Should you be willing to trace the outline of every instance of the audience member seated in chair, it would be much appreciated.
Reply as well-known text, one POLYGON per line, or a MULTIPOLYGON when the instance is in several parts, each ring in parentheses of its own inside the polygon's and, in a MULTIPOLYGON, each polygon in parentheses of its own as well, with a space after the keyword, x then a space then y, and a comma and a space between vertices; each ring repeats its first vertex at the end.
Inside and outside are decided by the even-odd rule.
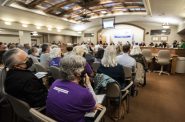
POLYGON ((82 72, 84 71, 86 62, 84 58, 78 55, 66 55, 62 60, 61 65, 62 79, 64 80, 56 80, 52 85, 50 88, 47 99, 46 106, 46 112, 48 116, 56 120, 56 121, 73 122, 84 122, 84 116, 86 112, 89 112, 98 109, 102 110, 102 106, 100 104, 96 104, 96 102, 92 94, 89 90, 89 88, 84 87, 90 85, 90 81, 86 78, 86 79, 87 80, 83 81, 84 77, 82 77, 82 72))
POLYGON ((37 48, 35 47, 33 47, 29 50, 28 51, 29 57, 32 59, 34 64, 37 63, 39 63, 37 55, 38 56, 39 56, 39 52, 37 48))
POLYGON ((134 66, 135 68, 136 64, 136 60, 129 55, 130 49, 130 45, 129 44, 125 44, 124 46, 123 44, 123 51, 122 55, 119 55, 116 57, 119 64, 121 64, 123 66, 132 68, 134 66))
POLYGON ((145 76, 147 69, 148 71, 148 66, 145 58, 142 54, 142 52, 139 46, 137 45, 133 46, 133 47, 130 53, 131 57, 132 57, 136 60, 137 64, 136 62, 136 67, 137 73, 136 71, 137 75, 136 73, 136 79, 135 79, 137 83, 137 79, 138 81, 138 82, 142 84, 143 86, 146 85, 146 74, 145 76), (143 76, 144 76, 142 80, 141 77, 143 76))
MULTIPOLYGON (((83 46, 75 46, 73 49, 73 54, 79 55, 83 57, 85 56, 86 51, 83 46)), ((86 59, 86 61, 84 73, 88 73, 86 74, 90 77, 94 76, 94 75, 93 71, 91 67, 87 61, 86 59)))
POLYGON ((9 70, 7 72, 5 80, 5 91, 9 94, 17 98, 26 102, 32 107, 41 107, 45 105, 45 103, 47 95, 47 90, 45 86, 43 84, 41 79, 39 79, 30 71, 28 69, 32 64, 33 62, 28 57, 27 53, 20 49, 16 48, 9 50, 3 55, 3 61, 5 68, 8 68, 9 70))
POLYGON ((59 48, 53 48, 50 52, 50 59, 51 59, 49 63, 49 66, 53 66, 60 67, 60 63, 62 58, 61 57, 61 49, 59 48))
POLYGON ((40 56, 40 61, 41 65, 47 69, 48 69, 49 65, 50 57, 49 56, 50 50, 50 46, 47 44, 43 44, 41 48, 42 48, 42 54, 40 56))
POLYGON ((107 46, 105 50, 104 55, 101 61, 101 64, 97 71, 97 73, 102 73, 109 76, 118 82, 119 82, 120 86, 123 88, 125 87, 125 84, 124 79, 125 81, 124 73, 123 65, 122 67, 121 65, 117 63, 116 58, 116 53, 117 55, 116 49, 114 45, 110 45, 112 46, 107 46))

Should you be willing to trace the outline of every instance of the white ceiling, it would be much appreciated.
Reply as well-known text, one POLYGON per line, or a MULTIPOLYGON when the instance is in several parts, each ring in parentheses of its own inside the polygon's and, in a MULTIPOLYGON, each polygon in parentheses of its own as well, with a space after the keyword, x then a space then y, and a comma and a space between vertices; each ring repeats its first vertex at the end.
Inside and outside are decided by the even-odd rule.
MULTIPOLYGON (((179 24, 185 21, 185 0, 150 0, 151 9, 152 13, 152 16, 148 15, 130 15, 116 16, 116 23, 125 22, 138 21, 155 22, 160 23, 167 22, 170 24, 178 25, 179 24)), ((15 21, 19 22, 23 21, 27 21, 32 24, 40 23, 41 24, 46 26, 48 25, 52 25, 53 27, 60 26, 62 27, 60 28, 73 29, 77 31, 82 31, 86 29, 94 26, 101 25, 101 18, 92 20, 88 23, 77 24, 66 22, 58 18, 51 16, 49 16, 37 15, 33 13, 27 12, 20 10, 15 10, 14 8, 0 7, 0 18, 2 21, 5 17, 10 18, 11 18, 15 21), (83 27, 79 26, 77 25, 83 25, 83 27), (6 10, 6 11, 3 10, 7 9, 6 10), (76 26, 76 30, 75 28, 76 26)))

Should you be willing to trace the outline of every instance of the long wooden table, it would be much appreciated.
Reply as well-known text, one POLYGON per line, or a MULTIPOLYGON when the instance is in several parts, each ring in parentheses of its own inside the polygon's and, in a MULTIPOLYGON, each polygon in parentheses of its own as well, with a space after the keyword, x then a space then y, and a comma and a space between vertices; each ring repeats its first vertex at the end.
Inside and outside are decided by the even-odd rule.
POLYGON ((141 49, 150 49, 153 55, 157 55, 160 49, 161 50, 169 50, 172 58, 171 67, 171 74, 175 74, 177 59, 178 55, 180 57, 185 57, 185 49, 181 49, 171 48, 162 48, 148 47, 141 47, 141 49))

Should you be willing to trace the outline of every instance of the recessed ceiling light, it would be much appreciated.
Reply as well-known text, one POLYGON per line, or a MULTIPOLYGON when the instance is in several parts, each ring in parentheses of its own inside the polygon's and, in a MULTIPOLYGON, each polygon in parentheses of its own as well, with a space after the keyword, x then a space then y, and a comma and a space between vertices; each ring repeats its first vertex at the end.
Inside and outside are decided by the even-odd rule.
POLYGON ((41 26, 36 26, 36 29, 41 29, 41 26))
POLYGON ((102 14, 106 14, 108 12, 104 11, 101 11, 102 14))
POLYGON ((57 29, 57 32, 61 32, 61 29, 57 29))
POLYGON ((7 21, 3 22, 7 25, 12 25, 12 23, 7 21))
POLYGON ((26 24, 22 24, 22 27, 28 27, 28 25, 26 24))
POLYGON ((49 27, 48 26, 48 31, 51 31, 53 29, 49 27))

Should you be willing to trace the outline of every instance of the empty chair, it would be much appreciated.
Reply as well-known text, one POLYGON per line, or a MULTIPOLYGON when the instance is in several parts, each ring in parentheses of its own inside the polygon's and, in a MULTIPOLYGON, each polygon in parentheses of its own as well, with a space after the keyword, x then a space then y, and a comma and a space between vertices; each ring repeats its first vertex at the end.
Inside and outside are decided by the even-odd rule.
POLYGON ((145 58, 149 69, 149 63, 150 65, 150 71, 152 68, 152 60, 153 58, 152 53, 150 49, 144 49, 142 50, 142 54, 145 58))
POLYGON ((142 52, 142 54, 145 58, 147 62, 147 63, 151 63, 152 61, 152 57, 153 59, 152 54, 150 49, 143 49, 142 52))
POLYGON ((161 73, 169 75, 169 73, 164 71, 163 70, 163 66, 166 65, 170 64, 171 56, 170 55, 170 51, 168 50, 160 50, 158 53, 158 55, 156 59, 156 62, 161 65, 161 70, 160 71, 156 71, 154 72, 159 72, 159 75, 163 74, 161 73))
POLYGON ((99 114, 94 121, 95 122, 99 122, 103 119, 102 118, 104 115, 106 111, 106 107, 103 107, 103 108, 99 114))
POLYGON ((32 122, 32 120, 31 116, 29 112, 30 106, 25 102, 14 97, 10 95, 6 94, 6 97, 10 103, 13 109, 13 110, 19 119, 20 118, 22 121, 27 122, 32 122))
POLYGON ((50 66, 49 69, 49 70, 51 73, 52 77, 56 80, 57 79, 61 79, 61 73, 59 68, 54 66, 50 66))
POLYGON ((56 122, 56 121, 45 115, 36 110, 37 109, 31 108, 29 111, 33 120, 33 122, 56 122))
POLYGON ((112 110, 116 110, 110 113, 110 112, 109 110, 109 115, 112 119, 117 120, 118 120, 122 117, 123 117, 124 112, 123 107, 124 107, 123 104, 123 99, 124 101, 127 97, 129 92, 128 90, 122 91, 121 92, 120 86, 118 82, 112 82, 108 84, 107 87, 106 93, 107 105, 110 111, 112 106, 112 110), (115 112, 116 113, 118 114, 116 116, 115 112), (114 113, 115 115, 113 116, 114 113))
MULTIPOLYGON (((128 86, 129 94, 131 94, 133 96, 138 94, 138 91, 136 87, 137 87, 137 85, 135 81, 136 72, 136 68, 133 66, 132 68, 123 66, 125 75, 125 80, 127 87, 126 85, 126 89, 128 86)), ((127 113, 129 110, 129 102, 128 101, 128 106, 127 113)), ((129 99, 127 100, 129 101, 129 99)))

